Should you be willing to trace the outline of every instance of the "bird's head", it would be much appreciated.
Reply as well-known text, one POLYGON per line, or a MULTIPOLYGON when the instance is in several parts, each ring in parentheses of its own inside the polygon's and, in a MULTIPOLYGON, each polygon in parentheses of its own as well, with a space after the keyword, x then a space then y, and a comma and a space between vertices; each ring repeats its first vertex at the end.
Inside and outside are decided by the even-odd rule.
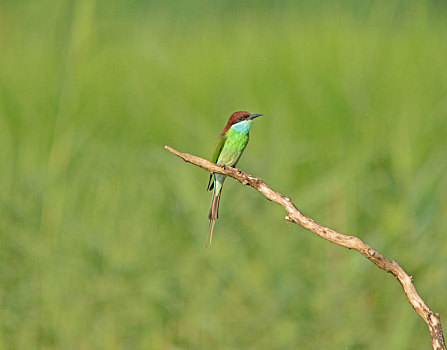
POLYGON ((251 120, 252 120, 260 116, 262 116, 262 114, 250 114, 249 112, 245 111, 237 111, 239 112, 235 112, 230 116, 229 120, 229 124, 230 122, 232 126, 233 125, 244 121, 251 120))
POLYGON ((260 116, 262 116, 262 114, 250 114, 249 112, 245 111, 238 111, 233 113, 230 117, 226 126, 223 132, 224 133, 228 131, 231 128, 242 129, 239 131, 248 132, 252 123, 254 119, 260 116))

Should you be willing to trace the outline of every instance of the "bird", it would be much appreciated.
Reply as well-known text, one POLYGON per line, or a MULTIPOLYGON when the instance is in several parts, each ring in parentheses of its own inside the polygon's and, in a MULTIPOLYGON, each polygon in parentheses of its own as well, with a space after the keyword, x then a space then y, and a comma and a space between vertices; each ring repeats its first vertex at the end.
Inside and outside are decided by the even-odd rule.
MULTIPOLYGON (((249 132, 255 118, 263 115, 261 114, 251 114, 246 111, 237 111, 231 115, 225 127, 217 139, 214 153, 211 161, 216 164, 233 167, 237 164, 245 149, 249 140, 249 132)), ((208 217, 209 219, 209 224, 207 240, 207 246, 211 249, 214 225, 218 217, 219 204, 223 185, 227 175, 211 173, 209 180, 207 190, 214 190, 210 209, 208 217)))

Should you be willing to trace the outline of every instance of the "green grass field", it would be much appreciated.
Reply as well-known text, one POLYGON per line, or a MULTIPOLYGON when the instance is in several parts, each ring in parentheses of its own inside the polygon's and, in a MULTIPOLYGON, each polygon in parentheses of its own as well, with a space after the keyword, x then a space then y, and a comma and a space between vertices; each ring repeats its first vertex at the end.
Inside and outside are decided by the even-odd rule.
POLYGON ((298 2, 174 1, 0 1, 0 349, 429 349, 431 340, 424 322, 411 308, 398 282, 357 253, 335 246, 284 220, 285 212, 252 189, 227 179, 211 252, 205 248, 211 193, 205 191, 209 174, 178 159, 163 149, 165 144, 209 159, 217 136, 231 113, 241 109, 264 114, 253 126, 250 143, 238 167, 263 179, 273 188, 291 197, 303 212, 328 227, 357 236, 389 258, 396 259, 413 278, 423 300, 446 321, 447 252, 447 36, 446 7, 435 1, 298 2))

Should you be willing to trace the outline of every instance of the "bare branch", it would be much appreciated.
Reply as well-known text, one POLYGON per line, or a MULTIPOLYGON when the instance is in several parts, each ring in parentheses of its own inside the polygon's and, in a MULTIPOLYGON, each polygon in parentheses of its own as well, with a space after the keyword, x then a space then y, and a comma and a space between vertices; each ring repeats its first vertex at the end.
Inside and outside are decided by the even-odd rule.
POLYGON ((264 181, 251 175, 245 173, 236 168, 221 166, 210 162, 204 159, 186 153, 182 153, 168 146, 164 146, 167 150, 188 162, 198 166, 212 173, 218 173, 232 177, 243 184, 251 186, 260 192, 268 199, 282 206, 287 212, 286 220, 302 226, 322 238, 347 248, 356 250, 380 268, 390 273, 395 276, 402 286, 407 297, 410 303, 418 314, 425 320, 430 332, 432 345, 434 350, 446 350, 439 314, 433 312, 425 303, 419 295, 413 283, 412 279, 399 265, 395 260, 391 261, 356 237, 341 234, 316 222, 302 213, 295 205, 290 198, 283 195, 271 189, 264 181))

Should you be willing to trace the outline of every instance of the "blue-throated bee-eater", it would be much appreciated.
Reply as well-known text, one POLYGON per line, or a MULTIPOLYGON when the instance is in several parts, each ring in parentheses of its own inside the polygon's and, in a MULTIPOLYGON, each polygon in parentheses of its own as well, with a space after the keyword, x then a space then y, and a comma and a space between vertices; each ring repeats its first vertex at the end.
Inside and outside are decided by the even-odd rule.
MULTIPOLYGON (((254 119, 263 114, 251 114, 245 111, 239 111, 232 114, 229 119, 227 124, 218 138, 216 143, 216 147, 212 158, 212 162, 221 165, 234 167, 238 162, 248 143, 249 139, 249 131, 252 125, 254 119)), ((208 217, 210 221, 208 231, 207 244, 211 248, 213 232, 215 222, 218 218, 218 211, 222 188, 226 176, 219 174, 210 174, 210 177, 207 189, 210 190, 214 189, 212 202, 208 217)))

